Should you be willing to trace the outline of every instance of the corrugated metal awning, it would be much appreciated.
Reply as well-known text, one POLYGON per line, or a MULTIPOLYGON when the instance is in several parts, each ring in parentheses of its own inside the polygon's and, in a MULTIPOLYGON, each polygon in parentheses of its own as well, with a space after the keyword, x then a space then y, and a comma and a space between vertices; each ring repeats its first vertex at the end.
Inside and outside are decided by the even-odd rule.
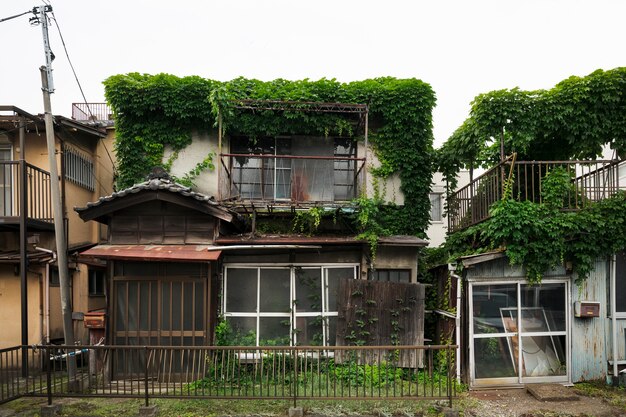
POLYGON ((217 260, 221 256, 221 251, 208 251, 209 245, 98 245, 81 253, 80 256, 85 257, 109 259, 144 261, 190 261, 205 262, 217 260))

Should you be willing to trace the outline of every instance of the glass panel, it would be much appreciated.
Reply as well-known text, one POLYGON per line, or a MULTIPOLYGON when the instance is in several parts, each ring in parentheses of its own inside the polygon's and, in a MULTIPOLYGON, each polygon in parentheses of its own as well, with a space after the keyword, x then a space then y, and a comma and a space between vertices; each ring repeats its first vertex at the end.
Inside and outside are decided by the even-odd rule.
POLYGON ((521 285, 521 303, 522 311, 521 332, 530 332, 565 331, 566 327, 565 306, 565 283, 545 283, 540 286, 521 285))
POLYGON ((161 307, 161 326, 162 330, 171 330, 171 322, 170 318, 171 312, 171 282, 162 282, 162 298, 160 303, 161 307))
POLYGON ((139 285, 140 294, 139 305, 139 330, 145 331, 149 330, 149 321, 150 303, 149 290, 150 282, 140 282, 139 285))
POLYGON ((337 296, 339 289, 339 284, 341 279, 355 279, 355 267, 346 267, 344 268, 330 268, 326 269, 327 280, 326 285, 327 285, 326 302, 326 312, 335 312, 339 309, 337 296))
POLYGON ((192 282, 185 282, 183 286, 183 297, 182 301, 183 307, 183 330, 193 330, 194 320, 193 314, 194 308, 193 304, 194 300, 193 287, 194 287, 192 282))
POLYGON ((225 345, 238 346, 256 346, 256 317, 228 317, 227 321, 230 327, 230 333, 226 336, 224 341, 225 345))
POLYGON ((298 345, 315 346, 319 346, 324 345, 323 330, 323 319, 321 315, 316 317, 296 317, 296 339, 298 345))
POLYGON ((182 317, 181 313, 182 305, 181 307, 182 299, 182 284, 179 282, 173 282, 171 287, 172 289, 172 302, 171 306, 172 318, 172 330, 181 330, 181 322, 182 317))
POLYGON ((256 312, 257 308, 257 279, 258 269, 251 269, 227 268, 227 275, 226 298, 226 312, 256 312))
POLYGON ((127 323, 129 331, 134 331, 138 330, 138 316, 137 312, 138 302, 138 282, 134 281, 132 282, 128 282, 128 312, 127 323))
POLYGON ((126 309, 127 301, 126 290, 127 286, 125 282, 116 282, 115 286, 116 290, 117 309, 116 314, 116 331, 122 331, 126 330, 126 309))
POLYGON ((283 312, 288 313, 290 310, 290 269, 266 269, 264 268, 260 270, 260 312, 283 312))
MULTIPOLYGON (((505 331, 502 314, 504 309, 517 307, 517 284, 497 284, 495 285, 473 285, 473 291, 472 302, 474 318, 474 334, 497 333, 504 333, 505 331)), ((509 325, 507 326, 508 332, 512 331, 509 325)))
POLYGON ((259 320, 259 345, 264 346, 282 346, 290 344, 290 319, 287 317, 261 317, 259 320))
POLYGON ((151 282, 150 286, 151 298, 151 303, 150 307, 151 311, 151 321, 150 325, 152 330, 158 330, 158 286, 157 282, 151 282))
POLYGON ((543 376, 566 375, 566 362, 564 353, 561 346, 564 346, 565 336, 533 336, 531 337, 522 337, 522 350, 523 376, 536 377, 543 376))
POLYGON ((327 333, 326 335, 327 339, 327 345, 328 345, 332 346, 336 344, 337 318, 336 316, 332 316, 328 317, 328 316, 325 318, 328 324, 327 333))
POLYGON ((514 360, 509 343, 506 337, 497 337, 493 338, 484 338, 474 339, 475 373, 477 378, 516 377, 515 367, 513 366, 514 360))
POLYGON ((195 322, 194 326, 195 330, 204 330, 204 284, 198 281, 195 285, 195 295, 194 308, 195 322))
POLYGON ((321 268, 296 268, 295 270, 296 300, 296 312, 322 312, 321 275, 321 268))
MULTIPOLYGON (((334 201, 334 171, 332 159, 325 160, 315 159, 292 159, 291 188, 291 199, 297 201, 334 201)), ((299 156, 321 156, 334 157, 334 141, 332 138, 304 137, 297 137, 292 140, 292 154, 299 156)))

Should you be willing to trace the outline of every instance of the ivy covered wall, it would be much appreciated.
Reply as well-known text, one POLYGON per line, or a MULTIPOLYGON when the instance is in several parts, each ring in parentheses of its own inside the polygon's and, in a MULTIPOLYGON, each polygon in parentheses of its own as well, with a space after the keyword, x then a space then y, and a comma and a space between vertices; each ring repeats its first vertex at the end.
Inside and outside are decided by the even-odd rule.
MULTIPOLYGON (((105 82, 105 95, 114 112, 116 121, 117 187, 121 189, 143 180, 152 167, 162 164, 165 147, 170 147, 175 152, 183 149, 190 144, 192 131, 209 131, 216 127, 218 114, 222 114, 224 128, 227 134, 239 134, 254 137, 288 134, 338 136, 345 135, 352 128, 342 115, 325 113, 287 112, 275 113, 271 111, 243 112, 234 108, 233 100, 249 99, 355 103, 368 104, 370 123, 369 139, 380 165, 369 170, 374 179, 385 179, 395 174, 399 176, 405 204, 401 207, 383 204, 381 199, 359 198, 355 203, 360 209, 359 224, 361 232, 368 233, 367 238, 383 235, 404 234, 423 236, 429 221, 429 195, 432 173, 432 110, 435 104, 435 94, 428 84, 416 79, 379 78, 342 84, 332 79, 289 81, 280 79, 269 82, 240 78, 227 82, 214 81, 195 76, 182 78, 167 74, 154 75, 132 73, 111 76, 105 82)), ((200 169, 211 168, 213 163, 207 159, 200 169)))

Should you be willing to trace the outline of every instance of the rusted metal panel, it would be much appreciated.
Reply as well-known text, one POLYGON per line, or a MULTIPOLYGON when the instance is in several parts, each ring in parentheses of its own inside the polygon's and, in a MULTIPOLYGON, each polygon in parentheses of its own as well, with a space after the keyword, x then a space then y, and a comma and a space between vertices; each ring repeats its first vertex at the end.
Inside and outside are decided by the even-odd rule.
POLYGON ((607 363, 610 353, 611 327, 607 312, 607 286, 608 272, 606 260, 598 260, 588 278, 582 286, 571 284, 572 302, 579 300, 591 300, 600 302, 600 313, 598 318, 577 318, 571 313, 571 372, 572 382, 578 382, 587 380, 604 379, 607 375, 607 363))
POLYGON ((79 254, 83 257, 124 260, 147 261, 196 261, 201 262, 217 260, 221 256, 221 251, 207 251, 208 245, 99 245, 79 254))

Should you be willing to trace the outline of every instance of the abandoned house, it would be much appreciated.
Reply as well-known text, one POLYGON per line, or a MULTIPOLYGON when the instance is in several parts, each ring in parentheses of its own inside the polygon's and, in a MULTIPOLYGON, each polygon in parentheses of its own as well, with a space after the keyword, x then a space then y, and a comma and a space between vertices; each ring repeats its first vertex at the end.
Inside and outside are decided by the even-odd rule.
MULTIPOLYGON (((541 283, 529 282, 525 265, 511 265, 504 249, 460 257, 457 268, 439 267, 437 271, 440 297, 453 313, 442 311, 439 332, 441 338, 451 337, 460 346, 457 373, 473 388, 519 386, 526 384, 547 382, 569 384, 583 381, 616 379, 626 362, 624 285, 626 281, 626 263, 624 253, 608 253, 594 261, 590 272, 583 283, 577 282, 577 274, 569 263, 544 272, 541 283)), ((502 198, 503 184, 502 167, 517 174, 511 181, 515 200, 539 202, 542 197, 536 192, 546 180, 546 173, 554 169, 568 169, 572 174, 570 193, 562 200, 564 209, 576 210, 619 193, 626 188, 624 163, 618 160, 585 161, 584 165, 575 161, 547 162, 540 161, 526 162, 507 159, 450 196, 452 204, 448 219, 450 230, 458 232, 487 220, 490 215, 489 207, 502 198)))
MULTIPOLYGON (((289 113, 341 115, 346 127, 342 135, 283 134, 254 137, 218 126, 207 131, 193 130, 191 143, 179 152, 166 148, 163 157, 164 166, 171 160, 168 170, 154 169, 147 179, 74 210, 86 223, 92 220, 108 226, 108 239, 80 254, 81 259, 106 262, 108 282, 107 334, 111 344, 122 345, 202 346, 217 343, 235 345, 319 345, 352 344, 346 337, 346 295, 339 294, 342 280, 397 283, 400 292, 408 285, 422 288, 411 324, 417 331, 407 331, 399 344, 423 344, 423 286, 417 283, 418 250, 428 242, 412 235, 379 236, 375 252, 347 220, 355 215, 354 199, 375 193, 370 168, 378 163, 368 140, 372 120, 368 120, 368 106, 364 104, 254 100, 238 100, 233 109, 247 117, 272 113, 277 118, 289 113), (194 179, 194 190, 176 181, 208 156, 212 155, 213 169, 207 169, 194 179), (215 334, 222 319, 229 331, 215 334)), ((387 200, 400 206, 403 202, 397 175, 377 183, 387 189, 387 200)), ((376 342, 390 344, 389 334, 376 342)))

